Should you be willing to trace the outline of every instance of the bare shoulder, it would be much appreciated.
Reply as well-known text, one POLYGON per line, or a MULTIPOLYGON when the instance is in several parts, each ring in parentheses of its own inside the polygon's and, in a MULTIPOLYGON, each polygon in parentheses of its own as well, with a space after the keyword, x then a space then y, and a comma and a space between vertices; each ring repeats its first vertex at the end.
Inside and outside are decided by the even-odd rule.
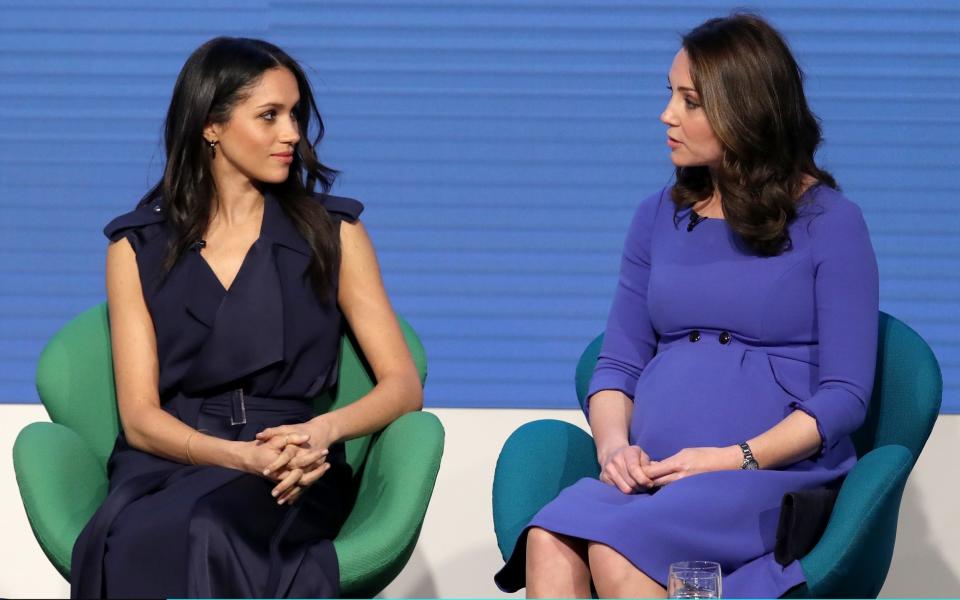
POLYGON ((137 306, 144 305, 143 292, 140 279, 136 253, 131 243, 125 236, 108 245, 106 260, 106 284, 108 301, 112 310, 131 303, 137 306))
POLYGON ((119 256, 128 255, 131 257, 135 257, 135 252, 129 240, 125 237, 121 237, 115 241, 110 242, 107 247, 107 254, 108 258, 112 256, 119 256))
POLYGON ((368 230, 362 220, 357 219, 353 221, 344 221, 340 223, 341 260, 345 262, 368 255, 373 256, 375 253, 372 240, 368 230))
POLYGON ((351 239, 356 236, 366 236, 367 232, 364 224, 361 219, 358 218, 352 221, 342 221, 340 229, 342 239, 351 239))
POLYGON ((109 243, 106 256, 108 277, 111 271, 132 269, 137 271, 136 257, 136 253, 130 241, 126 237, 122 237, 117 240, 109 243))

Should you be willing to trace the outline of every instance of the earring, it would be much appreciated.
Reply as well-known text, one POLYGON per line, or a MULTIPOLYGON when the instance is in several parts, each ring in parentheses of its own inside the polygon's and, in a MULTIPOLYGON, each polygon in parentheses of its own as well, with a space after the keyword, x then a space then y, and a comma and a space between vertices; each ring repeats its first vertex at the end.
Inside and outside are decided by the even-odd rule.
POLYGON ((211 155, 211 159, 215 159, 216 155, 216 146, 218 142, 214 141, 209 141, 208 139, 207 143, 210 150, 211 155))

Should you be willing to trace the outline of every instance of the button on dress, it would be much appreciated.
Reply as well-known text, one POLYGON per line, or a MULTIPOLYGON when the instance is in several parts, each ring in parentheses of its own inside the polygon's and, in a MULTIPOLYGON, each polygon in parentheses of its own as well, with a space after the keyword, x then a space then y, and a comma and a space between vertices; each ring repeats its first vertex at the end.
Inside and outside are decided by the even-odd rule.
MULTIPOLYGON (((841 479, 857 460, 850 435, 863 422, 872 389, 877 346, 878 276, 875 256, 860 209, 840 193, 823 185, 814 185, 802 197, 797 217, 788 227, 793 245, 778 257, 762 257, 751 251, 722 219, 705 219, 689 232, 682 224, 689 216, 689 209, 675 215, 668 188, 651 196, 640 205, 629 228, 619 278, 601 350, 588 393, 618 389, 634 400, 628 439, 657 461, 688 447, 724 447, 743 442, 771 428, 796 409, 815 417, 823 444, 814 456, 778 469, 716 471, 690 476, 650 492, 627 494, 597 479, 584 478, 567 488, 535 515, 529 525, 609 545, 665 587, 670 563, 705 559, 722 564, 724 597, 776 598, 805 580, 798 560, 781 567, 773 555, 781 498, 787 492, 820 487, 841 479)), ((513 592, 524 585, 524 537, 495 580, 502 589, 513 592)))
MULTIPOLYGON (((313 398, 336 384, 342 316, 336 302, 335 284, 330 298, 318 298, 307 271, 312 251, 276 198, 267 193, 259 238, 252 244, 229 290, 225 289, 197 249, 187 250, 164 278, 160 273, 171 231, 161 202, 145 205, 110 222, 103 232, 112 242, 126 237, 135 251, 144 296, 156 333, 159 368, 159 393, 162 408, 190 426, 224 439, 248 441, 266 427, 308 421, 313 415, 313 398)), ((71 597, 337 597, 339 590, 339 569, 332 541, 345 519, 353 502, 353 478, 341 444, 332 445, 328 459, 332 466, 294 505, 278 506, 270 493, 274 484, 265 478, 224 467, 185 465, 134 449, 121 431, 108 464, 109 494, 76 541, 72 558, 71 597)), ((364 207, 356 200, 326 195, 316 195, 338 228, 341 221, 355 222, 364 207)))

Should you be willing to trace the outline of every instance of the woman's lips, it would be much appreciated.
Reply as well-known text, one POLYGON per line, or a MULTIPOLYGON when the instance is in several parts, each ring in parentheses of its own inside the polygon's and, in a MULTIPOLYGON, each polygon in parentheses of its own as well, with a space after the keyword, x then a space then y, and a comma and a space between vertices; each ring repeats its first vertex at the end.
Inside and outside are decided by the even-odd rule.
POLYGON ((286 164, 292 163, 293 157, 293 153, 286 153, 284 154, 272 154, 271 156, 286 164))
POLYGON ((682 143, 669 136, 667 136, 667 145, 671 148, 676 148, 681 147, 682 143))

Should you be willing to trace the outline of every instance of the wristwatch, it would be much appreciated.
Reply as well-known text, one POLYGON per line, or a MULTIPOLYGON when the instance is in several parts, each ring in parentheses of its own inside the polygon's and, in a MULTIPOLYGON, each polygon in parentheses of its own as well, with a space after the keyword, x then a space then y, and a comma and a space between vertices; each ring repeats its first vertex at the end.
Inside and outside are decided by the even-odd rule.
POLYGON ((744 459, 740 467, 741 470, 758 470, 759 466, 753 455, 748 443, 744 442, 739 444, 739 446, 743 454, 744 459))

